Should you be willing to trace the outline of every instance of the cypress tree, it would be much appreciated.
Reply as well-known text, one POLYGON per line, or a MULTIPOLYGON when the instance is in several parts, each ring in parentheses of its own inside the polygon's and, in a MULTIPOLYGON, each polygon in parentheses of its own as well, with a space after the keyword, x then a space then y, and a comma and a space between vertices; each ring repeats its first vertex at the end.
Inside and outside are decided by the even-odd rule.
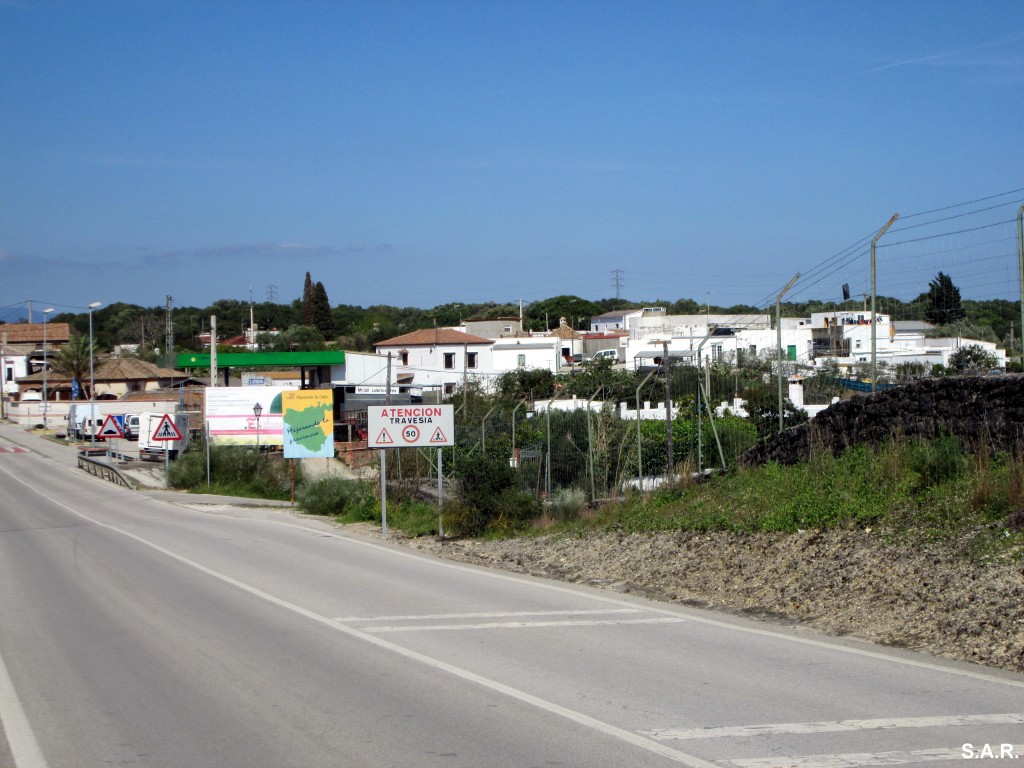
POLYGON ((312 282, 310 273, 306 271, 301 307, 302 313, 301 323, 304 325, 315 325, 313 312, 314 304, 314 287, 312 282))
POLYGON ((317 282, 313 290, 312 309, 312 321, 310 324, 316 327, 324 336, 330 338, 333 334, 333 317, 328 297, 324 286, 322 282, 317 282))
POLYGON ((925 312, 925 320, 936 325, 945 325, 964 318, 965 312, 962 306, 960 292, 949 276, 940 271, 934 280, 929 283, 928 300, 928 306, 925 312))

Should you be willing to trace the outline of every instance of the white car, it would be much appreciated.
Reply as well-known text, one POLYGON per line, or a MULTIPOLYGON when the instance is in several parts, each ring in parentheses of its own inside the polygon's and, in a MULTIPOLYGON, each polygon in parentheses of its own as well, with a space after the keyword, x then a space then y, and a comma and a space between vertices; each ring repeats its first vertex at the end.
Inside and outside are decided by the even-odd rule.
POLYGON ((595 353, 592 359, 595 361, 607 360, 613 364, 619 362, 618 350, 614 349, 604 349, 595 353))

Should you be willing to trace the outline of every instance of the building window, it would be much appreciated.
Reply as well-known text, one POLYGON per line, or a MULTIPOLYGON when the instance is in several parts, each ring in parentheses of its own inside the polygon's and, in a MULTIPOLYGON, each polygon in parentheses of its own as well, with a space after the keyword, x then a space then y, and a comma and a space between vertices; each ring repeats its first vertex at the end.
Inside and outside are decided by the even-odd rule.
POLYGON ((443 354, 444 366, 445 369, 455 369, 455 353, 449 352, 443 354))
POLYGON ((446 395, 450 395, 454 393, 455 389, 455 383, 444 383, 444 392, 446 395))
POLYGON ((477 368, 478 362, 478 353, 474 352, 468 352, 467 355, 467 367, 471 369, 477 368))
POLYGON ((526 363, 526 354, 518 354, 517 359, 517 367, 525 367, 526 363))
POLYGON ((409 353, 406 351, 402 351, 400 354, 400 363, 402 366, 406 366, 410 363, 408 361, 409 359, 409 353))
POLYGON ((503 333, 509 334, 513 332, 513 329, 511 325, 505 325, 503 331, 503 333))

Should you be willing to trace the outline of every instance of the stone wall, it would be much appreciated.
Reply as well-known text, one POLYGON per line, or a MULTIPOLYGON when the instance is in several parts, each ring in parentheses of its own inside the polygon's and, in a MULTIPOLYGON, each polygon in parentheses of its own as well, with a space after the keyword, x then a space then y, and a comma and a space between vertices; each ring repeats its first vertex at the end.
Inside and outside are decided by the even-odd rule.
POLYGON ((859 444, 877 445, 896 435, 908 438, 931 438, 946 434, 956 435, 966 446, 982 444, 997 450, 1021 450, 1024 446, 1024 374, 952 377, 930 379, 870 395, 861 395, 832 405, 810 422, 784 431, 747 451, 740 460, 743 466, 754 466, 774 461, 783 464, 793 464, 807 459, 813 446, 825 447, 837 455, 847 448, 859 444))

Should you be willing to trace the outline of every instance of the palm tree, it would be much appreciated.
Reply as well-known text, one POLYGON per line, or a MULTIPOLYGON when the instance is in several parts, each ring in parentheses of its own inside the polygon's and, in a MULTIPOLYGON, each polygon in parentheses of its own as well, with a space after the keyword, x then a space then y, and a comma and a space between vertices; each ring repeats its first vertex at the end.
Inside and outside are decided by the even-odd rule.
POLYGON ((56 372, 80 383, 81 399, 88 399, 85 389, 90 371, 90 363, 95 355, 95 343, 90 350, 89 339, 83 335, 77 335, 71 337, 68 343, 60 349, 53 360, 52 369, 56 372))

